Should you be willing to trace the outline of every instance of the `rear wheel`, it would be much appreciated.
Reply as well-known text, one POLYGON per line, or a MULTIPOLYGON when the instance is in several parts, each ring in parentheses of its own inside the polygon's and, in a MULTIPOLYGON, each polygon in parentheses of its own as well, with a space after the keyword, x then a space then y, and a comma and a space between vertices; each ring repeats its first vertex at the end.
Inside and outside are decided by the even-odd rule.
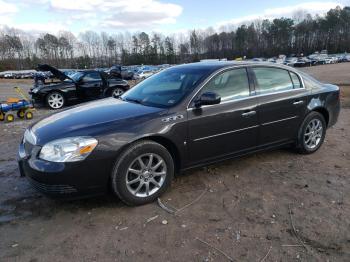
POLYGON ((129 205, 142 205, 153 201, 159 197, 170 185, 174 175, 174 165, 173 160, 169 152, 161 145, 152 141, 142 141, 132 145, 122 153, 116 163, 112 173, 112 188, 115 194, 124 202, 129 205))
POLYGON ((316 152, 320 148, 324 141, 327 126, 323 115, 317 112, 311 112, 304 120, 300 128, 298 136, 298 143, 297 147, 299 152, 303 154, 310 154, 316 152))
POLYGON ((52 109, 58 109, 62 108, 65 104, 65 100, 64 95, 58 92, 53 92, 49 94, 48 93, 46 100, 48 106, 52 109))

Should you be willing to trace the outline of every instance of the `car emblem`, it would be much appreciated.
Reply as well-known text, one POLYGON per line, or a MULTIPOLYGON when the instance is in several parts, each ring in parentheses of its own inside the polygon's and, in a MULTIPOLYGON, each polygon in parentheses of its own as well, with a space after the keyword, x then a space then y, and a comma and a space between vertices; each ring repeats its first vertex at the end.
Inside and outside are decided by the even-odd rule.
POLYGON ((184 118, 184 116, 182 115, 175 115, 177 116, 173 116, 165 118, 162 119, 163 122, 167 122, 179 120, 184 118))

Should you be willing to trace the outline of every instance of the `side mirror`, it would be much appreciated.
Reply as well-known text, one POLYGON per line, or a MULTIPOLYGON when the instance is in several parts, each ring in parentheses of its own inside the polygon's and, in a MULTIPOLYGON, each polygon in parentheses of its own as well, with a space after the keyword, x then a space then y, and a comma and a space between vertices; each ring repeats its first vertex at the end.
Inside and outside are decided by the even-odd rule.
POLYGON ((217 93, 213 92, 206 92, 202 94, 201 94, 199 98, 195 101, 195 107, 199 108, 200 107, 203 105, 213 105, 218 104, 221 102, 221 98, 217 93))

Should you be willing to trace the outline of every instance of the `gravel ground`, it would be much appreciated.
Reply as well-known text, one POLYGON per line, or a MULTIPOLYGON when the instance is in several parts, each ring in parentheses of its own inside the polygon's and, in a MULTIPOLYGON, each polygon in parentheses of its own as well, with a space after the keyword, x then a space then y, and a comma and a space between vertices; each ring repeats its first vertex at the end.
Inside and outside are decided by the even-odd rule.
MULTIPOLYGON (((229 261, 228 257, 236 261, 350 261, 350 139, 350 110, 345 103, 350 98, 346 83, 350 82, 350 63, 346 64, 320 66, 304 69, 322 80, 343 85, 343 108, 337 125, 329 130, 323 147, 313 155, 304 156, 287 149, 261 153, 195 170, 177 176, 171 188, 162 198, 164 204, 180 208, 193 203, 175 215, 167 213, 155 203, 135 208, 127 207, 114 197, 109 195, 93 199, 66 202, 51 200, 37 193, 30 187, 25 178, 20 178, 15 159, 17 147, 24 130, 32 121, 17 121, 8 124, 0 123, 1 136, 0 159, 0 261, 229 261), (335 79, 330 78, 334 70, 338 75, 335 79)), ((13 83, 1 81, 0 86, 0 99, 10 93, 13 83)), ((35 112, 35 119, 51 113, 49 110, 41 109, 35 112)), ((28 88, 28 82, 20 82, 20 86, 28 88)))

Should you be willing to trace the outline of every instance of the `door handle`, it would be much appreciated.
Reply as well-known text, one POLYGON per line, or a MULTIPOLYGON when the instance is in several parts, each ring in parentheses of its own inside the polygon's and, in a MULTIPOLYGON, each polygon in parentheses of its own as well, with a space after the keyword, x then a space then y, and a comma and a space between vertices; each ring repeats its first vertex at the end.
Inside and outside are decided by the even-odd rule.
POLYGON ((254 110, 250 111, 249 111, 242 114, 243 117, 248 117, 252 116, 256 114, 256 111, 252 111, 254 110))
POLYGON ((302 100, 298 101, 293 102, 293 105, 299 105, 304 103, 304 101, 302 100))

